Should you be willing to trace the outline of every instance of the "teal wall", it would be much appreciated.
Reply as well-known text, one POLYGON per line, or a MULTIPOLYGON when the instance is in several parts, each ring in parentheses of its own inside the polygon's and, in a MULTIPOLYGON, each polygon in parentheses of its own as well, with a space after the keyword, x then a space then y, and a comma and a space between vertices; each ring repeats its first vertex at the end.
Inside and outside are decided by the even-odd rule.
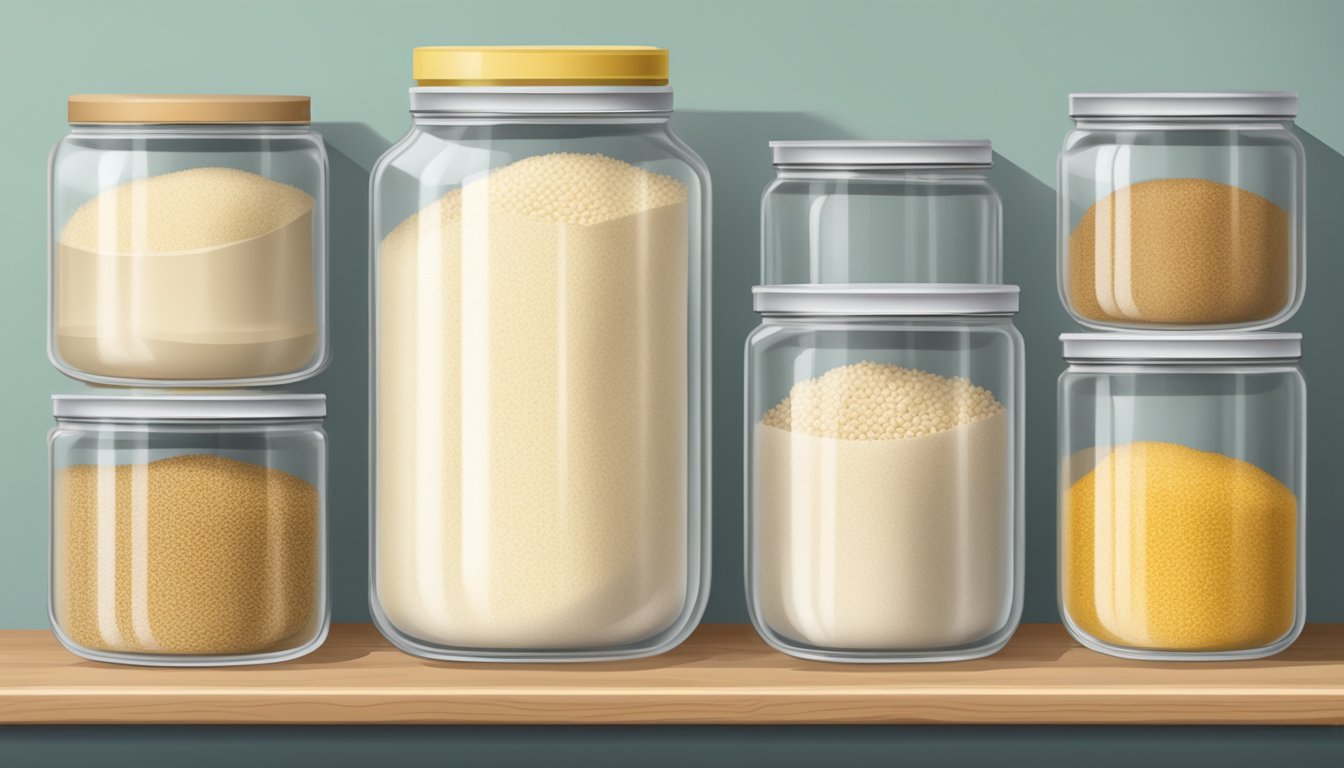
MULTIPOLYGON (((160 0, 0 2, 0 72, 4 73, 0 206, 6 269, 0 285, 0 360, 5 361, 0 460, 6 502, 0 521, 0 597, 0 628, 45 627, 46 435, 50 393, 82 390, 55 372, 44 358, 45 178, 48 149, 64 133, 64 98, 71 92, 277 92, 310 94, 333 161, 332 302, 336 359, 331 369, 304 387, 331 397, 333 574, 337 621, 365 620, 365 219, 367 172, 380 152, 405 130, 410 47, 435 43, 646 43, 670 47, 678 104, 677 131, 707 159, 715 182, 715 583, 707 621, 745 621, 741 576, 740 442, 741 342, 754 323, 747 290, 758 274, 758 195, 771 173, 765 141, 780 138, 990 137, 997 152, 993 180, 1005 197, 1006 278, 1024 287, 1020 326, 1028 341, 1029 549, 1026 620, 1054 621, 1054 380, 1061 369, 1056 334, 1070 328, 1054 290, 1054 159, 1067 128, 1066 93, 1076 90, 1285 88, 1302 94, 1301 134, 1309 152, 1309 289, 1305 307, 1289 327, 1306 332, 1306 368, 1311 390, 1309 613, 1313 621, 1344 621, 1344 561, 1333 553, 1344 537, 1344 474, 1335 469, 1344 414, 1333 393, 1344 372, 1334 291, 1344 283, 1344 84, 1344 3, 1197 0, 830 2, 691 0, 673 3, 530 0, 239 0, 201 4, 160 0)), ((858 762, 955 750, 948 755, 1118 755, 1149 762, 1204 753, 1230 764, 1301 747, 1301 764, 1344 764, 1344 736, 1333 730, 943 730, 877 729, 746 730, 264 729, 0 729, 0 765, 53 764, 100 755, 115 763, 150 748, 164 760, 227 744, 256 744, 255 756, 311 754, 333 765, 385 753, 418 764, 432 755, 499 755, 503 765, 600 748, 610 759, 654 753, 669 759, 742 758, 768 751, 772 762, 815 761, 843 752, 858 762)))

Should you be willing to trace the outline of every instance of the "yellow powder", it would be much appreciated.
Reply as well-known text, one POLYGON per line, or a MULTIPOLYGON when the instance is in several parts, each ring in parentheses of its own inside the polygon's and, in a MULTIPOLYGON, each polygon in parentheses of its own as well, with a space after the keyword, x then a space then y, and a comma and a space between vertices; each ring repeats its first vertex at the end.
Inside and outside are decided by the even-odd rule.
POLYGON ((430 204, 387 234, 379 249, 376 537, 376 595, 385 614, 400 632, 425 642, 459 648, 540 649, 606 647, 642 641, 670 626, 682 611, 688 583, 687 412, 687 190, 677 181, 601 155, 552 154, 528 158, 481 176, 430 204))
POLYGON ((1146 181, 1118 189, 1089 208, 1068 240, 1068 299, 1074 311, 1084 318, 1108 323, 1180 325, 1213 325, 1245 323, 1271 318, 1283 310, 1289 301, 1291 268, 1289 212, 1262 197, 1238 187, 1200 179, 1177 178, 1146 181))
POLYGON ((796 383, 787 398, 766 413, 755 432, 753 489, 756 539, 758 618, 792 642, 833 649, 911 651, 953 648, 982 641, 1008 623, 1013 591, 1014 502, 1008 413, 991 393, 966 381, 893 365, 864 362, 832 369, 821 377, 796 383))
POLYGON ((106 190, 76 210, 60 232, 57 255, 56 346, 62 358, 71 366, 96 375, 150 380, 251 378, 295 372, 309 365, 317 351, 313 239, 313 198, 301 189, 237 169, 206 167, 142 178, 106 190))
POLYGON ((1292 491, 1268 473, 1245 461, 1170 443, 1142 442, 1118 446, 1068 490, 1062 539, 1065 547, 1062 580, 1065 606, 1072 621, 1091 637, 1115 646, 1153 650, 1210 651, 1263 648, 1284 636, 1294 624, 1296 577, 1297 501, 1292 491))
POLYGON ((319 498, 314 485, 275 469, 210 455, 187 455, 147 463, 110 466, 77 465, 58 471, 55 480, 54 614, 59 628, 72 642, 91 650, 132 653, 236 655, 293 649, 312 639, 319 619, 319 498))

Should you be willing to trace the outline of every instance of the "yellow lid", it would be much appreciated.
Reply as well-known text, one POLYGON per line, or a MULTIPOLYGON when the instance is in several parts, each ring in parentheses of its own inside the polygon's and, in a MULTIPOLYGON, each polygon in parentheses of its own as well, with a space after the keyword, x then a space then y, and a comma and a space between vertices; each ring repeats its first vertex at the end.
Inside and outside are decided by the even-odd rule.
POLYGON ((595 85, 659 86, 668 84, 668 50, 660 48, 641 46, 493 46, 476 47, 433 46, 414 48, 413 75, 419 86, 512 86, 535 85, 564 86, 595 85))
POLYGON ((75 94, 68 98, 68 119, 70 123, 203 124, 259 123, 280 124, 306 124, 310 122, 310 98, 306 96, 251 95, 122 94, 75 94))

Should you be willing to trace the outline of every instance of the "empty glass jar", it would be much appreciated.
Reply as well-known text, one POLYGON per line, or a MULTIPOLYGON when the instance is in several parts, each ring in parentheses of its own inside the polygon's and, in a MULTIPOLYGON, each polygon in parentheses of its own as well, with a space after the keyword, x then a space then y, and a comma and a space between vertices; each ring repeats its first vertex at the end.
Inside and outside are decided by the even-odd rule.
POLYGON ((51 360, 62 373, 88 382, 125 385, 186 386, 277 384, 311 377, 326 365, 326 226, 327 160, 322 139, 309 125, 309 98, 294 96, 78 95, 69 97, 70 133, 54 148, 50 166, 50 309, 48 347, 51 360))
POLYGON ((74 654, 97 661, 166 666, 209 666, 278 662, 300 657, 321 645, 329 625, 326 565, 324 396, 319 395, 181 396, 56 396, 52 402, 57 425, 50 434, 51 520, 50 613, 56 636, 74 654))
POLYGON ((673 96, 667 84, 667 50, 635 47, 433 48, 416 49, 411 131, 383 156, 373 171, 374 485, 371 603, 378 628, 399 648, 421 656, 456 660, 555 661, 631 658, 666 651, 687 637, 703 612, 708 589, 709 435, 708 382, 709 178, 703 162, 668 129, 673 96))
POLYGON ((1258 658, 1282 651, 1300 634, 1304 619, 1304 550, 1306 446, 1305 382, 1298 369, 1301 335, 1276 333, 1164 334, 1110 334, 1063 334, 1064 357, 1070 362, 1059 383, 1060 489, 1060 607, 1068 630, 1081 644, 1111 655, 1142 659, 1209 660, 1258 658))
POLYGON ((1257 329, 1282 323, 1300 306, 1305 285, 1305 204, 1304 149, 1292 130, 1298 102, 1295 94, 1272 92, 1207 93, 1094 93, 1070 95, 1070 113, 1078 125, 1066 138, 1059 160, 1059 288, 1066 308, 1081 324, 1104 329, 1257 329))
POLYGON ((763 284, 846 283, 1002 283, 1002 202, 985 175, 993 162, 990 141, 771 141, 777 176, 765 191, 762 208, 763 284))
POLYGON ((771 646, 801 658, 854 662, 949 661, 986 656, 1006 645, 1018 623, 1023 601, 1023 340, 1011 322, 1019 304, 1016 286, 954 285, 766 286, 753 289, 762 324, 747 338, 746 487, 749 607, 756 629, 771 646))

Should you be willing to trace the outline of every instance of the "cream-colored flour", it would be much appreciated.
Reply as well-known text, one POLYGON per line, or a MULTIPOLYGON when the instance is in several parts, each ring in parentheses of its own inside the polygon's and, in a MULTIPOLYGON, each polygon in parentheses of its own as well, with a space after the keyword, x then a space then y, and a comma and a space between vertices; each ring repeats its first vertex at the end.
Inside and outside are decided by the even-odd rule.
POLYGON ((965 381, 894 366, 863 363, 832 370, 818 379, 802 382, 755 427, 754 477, 758 618, 791 642, 831 649, 912 651, 955 647, 981 641, 1007 623, 1013 585, 1013 497, 1011 479, 1009 415, 990 393, 965 381))
POLYGON ((376 596, 385 615, 402 633, 426 642, 459 648, 538 649, 608 647, 641 641, 670 626, 682 611, 688 583, 687 452, 687 192, 681 183, 601 155, 554 154, 527 158, 469 182, 402 222, 381 242, 379 261, 376 534, 376 596))
POLYGON ((56 344, 61 357, 73 367, 96 375, 141 379, 226 379, 268 376, 301 370, 313 360, 318 346, 313 253, 313 198, 302 190, 242 170, 207 167, 138 179, 107 190, 77 209, 61 231, 57 248, 56 344))

